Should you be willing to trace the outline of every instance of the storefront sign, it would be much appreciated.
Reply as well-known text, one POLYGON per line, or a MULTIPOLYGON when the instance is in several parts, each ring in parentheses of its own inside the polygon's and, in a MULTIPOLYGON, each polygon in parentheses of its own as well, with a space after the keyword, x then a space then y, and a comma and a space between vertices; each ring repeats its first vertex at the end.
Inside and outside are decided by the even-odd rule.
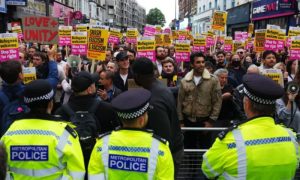
POLYGON ((252 20, 268 19, 278 17, 292 15, 296 13, 297 7, 297 1, 293 0, 254 0, 253 3, 252 16, 252 20))
POLYGON ((27 4, 27 0, 6 0, 7 5, 22 6, 26 6, 27 4))
POLYGON ((251 3, 248 3, 241 5, 227 10, 228 14, 227 17, 227 25, 232 25, 242 23, 248 23, 250 20, 250 9, 251 3))

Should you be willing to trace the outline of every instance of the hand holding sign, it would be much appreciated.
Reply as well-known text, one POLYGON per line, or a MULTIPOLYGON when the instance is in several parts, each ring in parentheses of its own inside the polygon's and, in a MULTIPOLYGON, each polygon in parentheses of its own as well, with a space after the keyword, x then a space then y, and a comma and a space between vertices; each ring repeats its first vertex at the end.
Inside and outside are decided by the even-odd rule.
POLYGON ((53 45, 51 49, 47 51, 47 55, 48 55, 50 61, 54 61, 54 58, 56 54, 57 50, 57 45, 53 45))

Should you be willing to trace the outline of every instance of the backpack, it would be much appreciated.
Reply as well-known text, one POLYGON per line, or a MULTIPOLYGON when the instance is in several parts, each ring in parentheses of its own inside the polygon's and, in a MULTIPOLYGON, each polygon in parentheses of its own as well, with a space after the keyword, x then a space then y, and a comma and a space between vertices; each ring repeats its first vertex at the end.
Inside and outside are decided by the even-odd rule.
POLYGON ((24 115, 30 111, 29 107, 27 107, 21 98, 13 99, 15 100, 10 100, 6 94, 2 91, 0 91, 0 99, 3 105, 3 106, 0 123, 0 137, 3 136, 13 122, 17 119, 21 119, 24 115))
POLYGON ((90 156, 94 146, 96 142, 96 138, 98 135, 99 130, 100 132, 100 126, 97 117, 95 116, 95 112, 99 106, 100 102, 101 101, 95 100, 92 105, 88 111, 78 111, 74 112, 68 103, 64 105, 63 106, 64 110, 67 114, 69 118, 70 122, 76 126, 74 129, 75 129, 79 136, 79 138, 83 154, 86 167, 87 167, 90 156))

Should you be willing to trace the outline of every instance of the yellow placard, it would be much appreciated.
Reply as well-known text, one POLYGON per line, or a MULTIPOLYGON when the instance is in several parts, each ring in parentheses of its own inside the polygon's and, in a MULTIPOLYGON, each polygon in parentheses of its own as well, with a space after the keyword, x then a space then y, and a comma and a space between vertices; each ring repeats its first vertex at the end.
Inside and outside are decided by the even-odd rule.
POLYGON ((155 45, 155 40, 139 40, 137 43, 137 51, 151 51, 155 50, 156 43, 155 45))
POLYGON ((291 45, 291 49, 300 49, 300 40, 292 40, 291 45))
POLYGON ((170 46, 172 42, 171 43, 171 38, 170 34, 163 34, 163 45, 166 46, 170 46))
POLYGON ((300 34, 300 28, 296 27, 290 27, 288 33, 288 37, 297 36, 299 36, 300 34))
POLYGON ((116 37, 121 38, 121 33, 117 31, 111 31, 110 30, 109 35, 112 36, 116 37))
POLYGON ((278 33, 279 31, 276 29, 267 29, 265 34, 266 38, 266 39, 270 39, 275 40, 277 39, 278 33))
POLYGON ((239 47, 244 47, 245 45, 246 44, 242 41, 235 41, 234 39, 233 44, 233 52, 236 52, 239 47))
POLYGON ((76 25, 76 31, 79 32, 87 32, 88 28, 88 26, 86 25, 76 25))
POLYGON ((255 51, 258 52, 263 52, 264 50, 264 46, 266 34, 265 30, 259 30, 261 31, 256 31, 255 34, 255 38, 254 43, 255 51))
POLYGON ((107 29, 105 29, 91 28, 89 31, 88 44, 87 57, 91 59, 96 60, 104 61, 106 56, 106 52, 108 40, 109 33, 107 29))
POLYGON ((71 39, 71 44, 87 44, 87 36, 83 34, 81 33, 83 32, 77 32, 79 33, 75 32, 70 33, 72 34, 71 39))
POLYGON ((254 24, 252 23, 250 23, 248 27, 248 33, 249 33, 253 34, 254 30, 254 24))
POLYGON ((21 34, 22 32, 21 26, 15 26, 13 27, 12 28, 12 33, 14 33, 21 34))
POLYGON ((176 43, 174 47, 175 47, 175 51, 178 52, 190 52, 190 44, 176 43))
POLYGON ((276 69, 263 69, 261 73, 265 76, 270 78, 278 84, 282 86, 283 88, 284 86, 284 84, 283 75, 281 71, 282 70, 276 69))
POLYGON ((178 39, 178 31, 172 30, 172 40, 174 40, 178 39))
POLYGON ((285 32, 280 30, 279 32, 278 30, 278 34, 277 39, 280 40, 285 40, 285 32))
POLYGON ((205 37, 203 38, 196 38, 198 37, 194 38, 193 45, 196 46, 206 46, 206 38, 205 37))
POLYGON ((155 34, 155 44, 158 46, 163 46, 164 44, 163 39, 163 35, 161 34, 155 34))
POLYGON ((23 68, 23 80, 24 84, 28 84, 28 83, 37 79, 36 75, 36 71, 35 67, 27 67, 23 68))
POLYGON ((160 25, 156 25, 156 28, 155 26, 156 33, 161 33, 162 31, 162 27, 160 25))
POLYGON ((131 38, 136 38, 138 35, 138 31, 135 29, 128 29, 126 33, 126 37, 131 38))
POLYGON ((215 12, 214 12, 213 16, 212 29, 222 31, 226 30, 225 29, 226 24, 227 20, 227 12, 223 11, 217 11, 215 12))

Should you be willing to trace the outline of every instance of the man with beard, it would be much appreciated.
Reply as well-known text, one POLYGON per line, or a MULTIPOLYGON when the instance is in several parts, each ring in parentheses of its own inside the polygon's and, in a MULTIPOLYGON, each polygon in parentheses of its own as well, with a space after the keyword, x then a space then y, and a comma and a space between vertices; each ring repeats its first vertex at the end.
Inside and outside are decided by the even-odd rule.
POLYGON ((156 70, 157 71, 156 74, 158 76, 160 76, 162 72, 162 63, 161 65, 162 59, 163 61, 166 57, 166 55, 165 50, 163 46, 158 46, 155 48, 156 56, 156 60, 155 64, 156 70))
POLYGON ((179 84, 180 80, 179 82, 177 74, 177 69, 175 63, 172 58, 168 57, 166 59, 162 61, 162 73, 160 77, 167 80, 167 85, 174 95, 175 98, 177 98, 179 84))
POLYGON ((264 69, 273 69, 274 65, 275 65, 277 60, 276 57, 277 56, 275 52, 270 50, 266 50, 268 51, 264 51, 262 57, 262 63, 263 63, 259 68, 261 72, 264 69))
POLYGON ((46 79, 51 85, 54 90, 56 89, 58 82, 58 70, 57 65, 54 59, 54 56, 56 52, 56 48, 53 47, 51 50, 48 50, 48 56, 44 53, 40 52, 36 52, 33 56, 33 62, 32 60, 33 65, 36 69, 36 73, 37 79, 46 79))
POLYGON ((215 69, 225 68, 226 65, 225 54, 223 51, 220 51, 216 53, 216 57, 217 65, 216 64, 217 68, 215 69))

